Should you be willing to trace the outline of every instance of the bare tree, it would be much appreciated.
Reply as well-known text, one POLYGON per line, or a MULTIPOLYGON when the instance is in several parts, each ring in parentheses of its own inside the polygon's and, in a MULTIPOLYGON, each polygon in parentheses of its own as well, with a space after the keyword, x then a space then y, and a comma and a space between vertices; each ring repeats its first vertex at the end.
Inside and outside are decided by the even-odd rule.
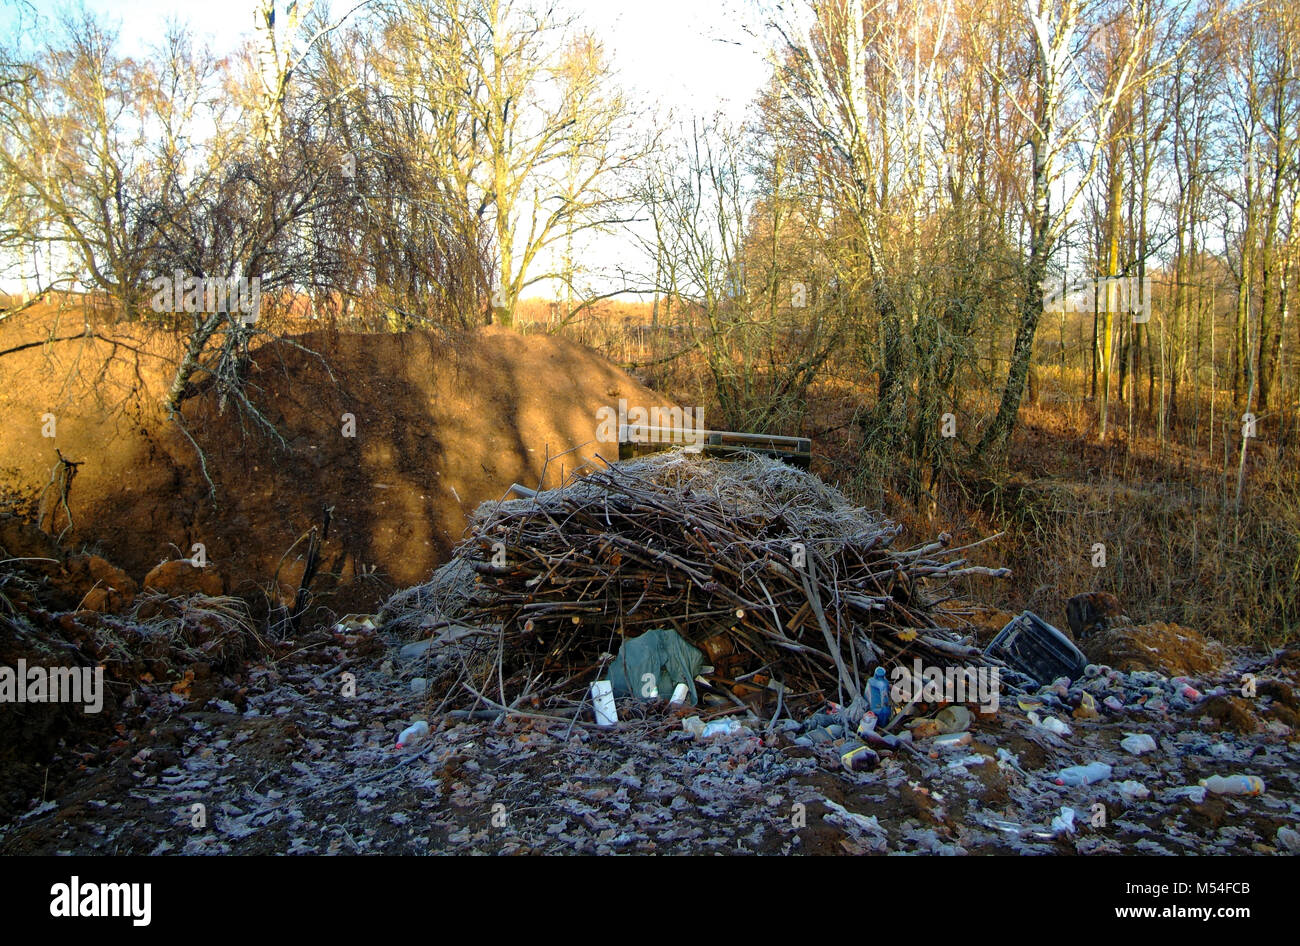
POLYGON ((10 231, 8 250, 27 261, 39 292, 85 288, 102 291, 129 315, 138 309, 153 235, 141 224, 137 198, 149 188, 150 170, 142 157, 152 82, 148 69, 114 54, 115 36, 88 15, 65 17, 40 55, 8 61, 0 88, 0 169, 7 201, 22 222, 21 230, 10 231))
POLYGON ((1131 7, 1110 13, 1105 7, 1075 0, 1026 0, 1024 24, 1028 31, 1029 77, 1023 100, 1011 103, 1026 126, 1030 154, 1027 193, 1027 244, 1025 248, 1018 324, 1006 382, 996 415, 987 426, 976 449, 977 456, 1001 450, 1015 424, 1024 389, 1038 326, 1042 316, 1044 285, 1049 260, 1072 207, 1097 170, 1108 131, 1112 129, 1116 113, 1136 82, 1146 80, 1137 70, 1148 25, 1139 8, 1144 0, 1135 0, 1131 7), (1083 87, 1079 61, 1093 29, 1125 19, 1130 25, 1117 45, 1105 86, 1099 88, 1083 87), (1067 151, 1091 132, 1095 144, 1085 165, 1078 167, 1060 207, 1052 207, 1052 191, 1064 177, 1067 151))

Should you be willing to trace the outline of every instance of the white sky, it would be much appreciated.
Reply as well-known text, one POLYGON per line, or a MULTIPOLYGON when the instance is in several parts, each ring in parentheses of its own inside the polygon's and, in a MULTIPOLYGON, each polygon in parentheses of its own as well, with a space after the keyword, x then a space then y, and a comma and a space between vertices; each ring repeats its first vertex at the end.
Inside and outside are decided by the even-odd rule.
POLYGON ((757 17, 753 5, 736 0, 573 0, 572 5, 599 36, 604 37, 627 87, 641 91, 655 101, 680 112, 708 116, 719 108, 738 119, 767 75, 759 44, 743 30, 746 24, 756 27, 757 17))
MULTIPOLYGON (((563 8, 571 10, 607 44, 626 86, 665 106, 706 115, 721 107, 738 117, 766 74, 761 52, 743 28, 759 21, 754 3, 740 0, 563 0, 563 8)), ((231 49, 252 29, 254 4, 248 0, 84 0, 87 8, 120 22, 124 47, 134 52, 157 36, 162 22, 173 16, 188 22, 197 33, 209 37, 216 52, 231 49)), ((36 0, 35 7, 43 15, 61 9, 62 3, 36 0)), ((339 16, 348 10, 356 0, 337 0, 327 5, 339 16)))
MULTIPOLYGON (((563 0, 562 8, 571 10, 606 43, 627 86, 666 106, 708 115, 721 106, 738 117, 765 76, 765 67, 759 49, 743 29, 759 22, 754 2, 736 0, 563 0)), ((248 0, 84 0, 86 7, 120 22, 124 48, 134 51, 154 39, 165 19, 175 16, 187 21, 198 34, 208 36, 217 52, 233 48, 252 29, 254 4, 248 0)), ((60 2, 36 0, 34 7, 44 15, 62 8, 60 2)), ((335 0, 327 6, 340 16, 352 6, 355 0, 335 0)))

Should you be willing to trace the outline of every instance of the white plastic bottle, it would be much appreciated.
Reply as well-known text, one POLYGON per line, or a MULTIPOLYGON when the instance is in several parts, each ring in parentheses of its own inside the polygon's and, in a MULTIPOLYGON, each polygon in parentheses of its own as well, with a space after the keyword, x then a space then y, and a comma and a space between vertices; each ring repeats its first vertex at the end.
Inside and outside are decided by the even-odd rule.
POLYGON ((607 680, 598 680, 591 684, 591 693, 597 726, 608 727, 617 725, 619 720, 611 682, 607 680))
POLYGON ((717 735, 731 735, 739 732, 743 726, 734 718, 723 718, 706 723, 699 738, 708 738, 717 735))
POLYGON ((1061 770, 1057 779, 1057 784, 1069 786, 1089 785, 1109 778, 1112 772, 1111 766, 1101 762, 1091 762, 1086 765, 1069 767, 1061 770))
POLYGON ((1263 780, 1255 776, 1240 775, 1222 776, 1215 775, 1208 778, 1200 780, 1199 784, 1205 787, 1211 792, 1218 794, 1260 795, 1264 793, 1265 787, 1263 780))

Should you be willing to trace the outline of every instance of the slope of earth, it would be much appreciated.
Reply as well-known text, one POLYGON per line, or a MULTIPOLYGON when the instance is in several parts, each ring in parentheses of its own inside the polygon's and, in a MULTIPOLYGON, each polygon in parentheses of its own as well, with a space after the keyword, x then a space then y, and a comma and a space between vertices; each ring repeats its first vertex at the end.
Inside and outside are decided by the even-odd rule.
POLYGON ((256 405, 285 439, 278 446, 228 404, 223 412, 212 396, 191 397, 183 409, 191 440, 158 407, 180 349, 177 336, 138 325, 101 326, 84 338, 78 313, 35 312, 0 322, 0 352, 56 335, 66 340, 21 349, 0 359, 4 382, 0 387, 0 508, 42 522, 68 548, 88 548, 122 567, 137 582, 162 561, 191 557, 200 542, 210 571, 220 575, 223 590, 251 598, 291 598, 301 576, 306 543, 293 544, 332 508, 332 521, 315 590, 343 584, 349 592, 329 602, 338 610, 365 610, 383 594, 374 576, 400 586, 423 581, 459 537, 469 512, 517 482, 535 487, 545 471, 548 483, 609 446, 594 443, 597 409, 625 397, 630 404, 659 405, 664 401, 587 348, 559 339, 488 328, 454 342, 425 331, 366 335, 318 332, 271 341, 253 349, 248 375, 256 405), (60 456, 78 463, 65 510, 48 484, 60 456))

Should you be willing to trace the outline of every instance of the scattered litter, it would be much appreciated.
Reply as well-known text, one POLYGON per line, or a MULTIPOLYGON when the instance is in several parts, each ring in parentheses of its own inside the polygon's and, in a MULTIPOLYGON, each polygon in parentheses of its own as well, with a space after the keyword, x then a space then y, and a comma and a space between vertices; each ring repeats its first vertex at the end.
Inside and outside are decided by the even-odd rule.
POLYGON ((1109 779, 1112 772, 1112 767, 1106 763, 1095 761, 1084 765, 1067 767, 1059 772, 1056 780, 1056 784, 1073 787, 1092 784, 1109 779))
MULTIPOLYGON (((651 485, 616 474, 607 524, 603 491, 591 489, 586 508, 551 494, 543 504, 591 520, 575 534, 575 547, 595 558, 576 567, 543 522, 512 506, 503 524, 543 540, 540 556, 507 559, 525 571, 526 590, 491 570, 491 555, 481 548, 457 559, 468 577, 464 612, 424 608, 405 631, 429 636, 401 658, 394 624, 339 636, 332 622, 278 649, 275 660, 242 670, 211 664, 209 676, 150 673, 122 699, 146 725, 129 730, 117 769, 126 788, 76 814, 72 805, 36 806, 13 830, 106 852, 168 850, 137 811, 163 803, 185 820, 191 802, 220 797, 212 830, 174 843, 188 853, 322 852, 689 853, 820 850, 828 843, 851 853, 1134 853, 1296 852, 1300 837, 1291 690, 1265 689, 1265 679, 1295 676, 1296 662, 1242 651, 1208 676, 1053 665, 1032 681, 1005 667, 1003 713, 976 713, 975 702, 925 697, 884 706, 894 731, 871 708, 873 674, 917 653, 939 669, 987 665, 959 621, 931 606, 923 570, 947 567, 941 543, 905 553, 883 552, 891 532, 859 510, 838 509, 850 526, 821 523, 822 488, 800 474, 739 465, 740 488, 767 497, 715 513, 735 479, 668 462, 651 485), (591 687, 648 628, 703 655, 698 674, 623 660, 627 697, 591 687), (839 546, 858 541, 856 530, 882 544, 867 560, 887 577, 871 611, 839 623, 845 595, 856 595, 839 546), (811 582, 773 570, 797 524, 817 522, 811 582), (663 504, 684 493, 683 514, 700 514, 706 550, 677 519, 637 512, 628 497, 663 504), (1121 803, 1103 832, 1086 827, 1093 802, 1121 803), (808 650, 781 648, 755 575, 771 590, 782 638, 808 650), (447 710, 446 716, 413 722, 411 693, 447 710), (587 700, 604 707, 619 726, 594 735, 587 700), (1259 699, 1239 695, 1245 671, 1261 677, 1259 699), (489 812, 504 803, 511 830, 493 831, 489 812), (358 678, 349 696, 335 683, 344 667, 358 678), (396 744, 419 748, 395 759, 390 740, 401 729, 396 744), (1239 795, 1193 810, 1224 788, 1239 795), (588 580, 602 593, 575 604, 588 580), (596 533, 633 542, 602 547, 596 533), (834 629, 827 642, 818 611, 834 629), (861 816, 828 797, 873 813, 861 816)), ((470 535, 492 539, 502 519, 485 518, 470 535)))
POLYGON ((1075 829, 1075 812, 1071 807, 1065 806, 1061 806, 1059 815, 1054 818, 1051 823, 1050 828, 1054 836, 1062 833, 1073 834, 1075 829))
POLYGON ((945 708, 938 713, 935 718, 941 733, 948 734, 964 732, 969 729, 973 721, 973 714, 964 706, 953 705, 945 708))
POLYGON ((1096 720, 1100 715, 1096 703, 1091 693, 1084 691, 1080 697, 1080 704, 1073 711, 1073 717, 1080 720, 1096 720))
POLYGON ((618 722, 618 715, 613 693, 613 684, 608 680, 601 680, 593 683, 590 688, 597 725, 604 727, 615 726, 618 722))
POLYGON ((403 659, 412 659, 420 657, 431 647, 433 643, 432 639, 425 639, 406 644, 399 649, 399 657, 403 659))
POLYGON ((354 614, 349 614, 340 619, 333 627, 338 632, 344 632, 373 631, 378 625, 376 615, 354 614))
POLYGON ((1154 738, 1147 734, 1128 733, 1120 743, 1121 748, 1132 754, 1138 755, 1154 751, 1158 748, 1154 738))
POLYGON ((1116 786, 1123 797, 1127 800, 1141 800, 1149 797, 1151 793, 1149 789, 1139 781, 1133 780, 1126 780, 1121 782, 1116 786))
POLYGON ((918 741, 931 738, 941 734, 940 725, 936 719, 927 718, 910 721, 905 725, 913 740, 918 741))
POLYGON ((1264 793, 1265 787, 1263 780, 1255 776, 1241 775, 1221 776, 1216 775, 1200 780, 1199 784, 1216 794, 1260 795, 1264 793))
POLYGON ((419 720, 402 731, 397 739, 396 748, 401 749, 413 744, 425 737, 429 735, 430 729, 428 722, 424 720, 419 720))
POLYGON ((930 744, 935 751, 947 751, 970 745, 972 740, 970 732, 954 732, 940 735, 934 738, 930 744))
POLYGON ((1044 729, 1058 736, 1066 737, 1072 735, 1072 730, 1070 726, 1062 721, 1053 716, 1048 716, 1040 720, 1036 713, 1030 711, 1029 716, 1030 721, 1037 727, 1044 729))
POLYGON ((866 816, 851 811, 831 799, 826 799, 824 803, 831 813, 826 816, 826 820, 856 829, 857 831, 875 835, 883 835, 884 831, 876 816, 866 816))
POLYGON ((700 738, 710 738, 716 736, 728 736, 747 733, 750 731, 733 717, 729 717, 712 721, 704 725, 700 738))
POLYGON ((846 770, 853 772, 860 772, 871 771, 878 767, 880 760, 879 755, 870 747, 860 744, 851 744, 841 755, 841 763, 846 770))
POLYGON ((1161 801, 1168 801, 1182 799, 1190 801, 1194 804, 1200 804, 1204 802, 1207 791, 1206 786, 1196 785, 1176 788, 1164 793, 1161 797, 1161 801))

